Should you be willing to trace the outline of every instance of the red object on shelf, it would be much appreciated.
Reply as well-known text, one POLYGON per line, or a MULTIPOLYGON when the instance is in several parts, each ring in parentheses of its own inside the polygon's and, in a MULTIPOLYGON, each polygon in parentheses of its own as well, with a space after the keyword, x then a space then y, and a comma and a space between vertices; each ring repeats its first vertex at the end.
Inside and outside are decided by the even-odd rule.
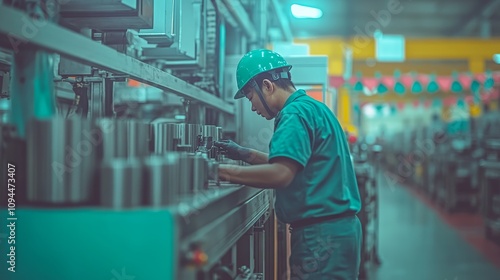
POLYGON ((349 143, 351 144, 355 144, 357 141, 357 137, 353 135, 349 135, 348 140, 349 143))

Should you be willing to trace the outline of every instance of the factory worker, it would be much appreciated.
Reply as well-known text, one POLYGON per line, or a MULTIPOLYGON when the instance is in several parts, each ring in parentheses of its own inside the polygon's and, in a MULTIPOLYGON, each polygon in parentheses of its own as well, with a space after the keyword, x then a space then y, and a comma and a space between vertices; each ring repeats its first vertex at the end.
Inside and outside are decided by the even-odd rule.
POLYGON ((291 80, 290 69, 292 68, 280 54, 269 50, 261 49, 251 51, 242 57, 237 67, 236 75, 238 90, 233 98, 247 98, 251 104, 252 111, 269 120, 274 119, 274 132, 269 147, 269 154, 237 145, 231 141, 223 141, 215 143, 230 158, 247 162, 251 166, 221 165, 219 171, 220 179, 258 188, 269 188, 276 189, 275 211, 279 220, 291 225, 291 256, 289 260, 292 279, 333 279, 352 280, 358 278, 362 234, 360 222, 356 215, 362 206, 347 141, 343 130, 335 116, 327 106, 308 96, 304 90, 297 90, 291 80))

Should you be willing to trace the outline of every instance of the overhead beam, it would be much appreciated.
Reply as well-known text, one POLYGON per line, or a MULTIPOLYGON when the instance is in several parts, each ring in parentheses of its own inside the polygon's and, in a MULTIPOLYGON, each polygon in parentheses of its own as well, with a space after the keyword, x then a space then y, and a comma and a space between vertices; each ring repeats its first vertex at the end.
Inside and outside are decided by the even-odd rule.
POLYGON ((235 0, 221 0, 227 9, 238 23, 244 32, 250 42, 255 42, 257 39, 257 35, 255 27, 252 22, 248 14, 240 2, 235 0))
POLYGON ((222 1, 223 0, 215 0, 215 6, 219 14, 225 19, 227 23, 233 27, 233 28, 238 27, 238 23, 231 13, 229 11, 225 5, 222 1))
POLYGON ((500 0, 491 0, 484 2, 478 2, 477 8, 469 14, 466 18, 466 20, 461 22, 456 26, 449 33, 453 36, 468 35, 485 20, 489 20, 494 13, 500 6, 500 0))

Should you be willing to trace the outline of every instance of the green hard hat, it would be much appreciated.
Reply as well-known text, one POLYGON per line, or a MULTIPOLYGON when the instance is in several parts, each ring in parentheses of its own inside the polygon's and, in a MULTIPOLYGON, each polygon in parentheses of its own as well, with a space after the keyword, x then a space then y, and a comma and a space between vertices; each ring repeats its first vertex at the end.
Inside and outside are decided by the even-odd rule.
POLYGON ((279 54, 275 52, 265 49, 256 49, 258 50, 253 50, 244 55, 239 62, 237 68, 236 75, 238 90, 235 95, 233 99, 238 99, 245 96, 243 89, 250 80, 259 74, 265 72, 272 70, 283 68, 286 72, 290 70, 292 66, 287 63, 283 57, 279 54))

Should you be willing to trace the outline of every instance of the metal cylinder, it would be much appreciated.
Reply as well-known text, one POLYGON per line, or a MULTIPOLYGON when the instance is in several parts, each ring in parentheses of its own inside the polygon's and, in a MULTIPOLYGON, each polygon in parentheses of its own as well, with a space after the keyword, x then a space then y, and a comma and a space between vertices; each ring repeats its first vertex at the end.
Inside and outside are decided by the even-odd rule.
POLYGON ((94 175, 94 167, 96 145, 88 137, 91 132, 91 125, 87 120, 54 118, 47 120, 31 120, 28 125, 27 134, 28 174, 28 201, 35 203, 64 204, 76 204, 87 203, 90 199, 92 179, 94 175))
POLYGON ((217 135, 217 127, 214 125, 204 125, 203 128, 203 137, 211 137, 215 139, 217 135))
POLYGON ((185 144, 190 146, 190 148, 188 152, 192 153, 196 151, 200 143, 200 139, 202 136, 202 125, 196 124, 187 124, 185 128, 186 128, 185 140, 185 144))
POLYGON ((192 164, 191 174, 192 178, 192 182, 190 190, 191 193, 196 193, 200 191, 208 188, 208 161, 206 158, 199 156, 194 156, 191 158, 192 164))
POLYGON ((152 123, 151 126, 153 141, 154 149, 154 154, 156 154, 160 155, 168 151, 167 144, 168 131, 167 128, 168 128, 167 123, 152 123))
POLYGON ((114 157, 120 158, 124 158, 127 157, 129 141, 128 136, 128 126, 129 126, 127 121, 118 119, 119 120, 115 120, 114 139, 113 138, 114 146, 114 157))
POLYGON ((184 139, 185 129, 184 125, 177 124, 173 123, 168 123, 163 122, 159 123, 155 123, 151 124, 152 130, 153 130, 152 134, 154 145, 154 154, 163 154, 169 151, 177 151, 177 145, 183 144, 184 139))
POLYGON ((126 124, 127 130, 126 128, 127 137, 126 135, 127 143, 127 158, 141 158, 145 157, 149 154, 148 147, 149 134, 148 131, 148 125, 144 123, 135 121, 127 121, 126 124))
POLYGON ((115 149, 116 136, 115 135, 116 125, 116 121, 112 119, 103 118, 101 119, 96 119, 94 124, 94 128, 92 131, 91 136, 94 141, 98 143, 98 148, 97 159, 101 160, 114 158, 116 156, 115 149))
POLYGON ((116 159, 105 160, 101 165, 99 170, 100 174, 100 205, 107 208, 120 209, 139 207, 142 201, 142 171, 140 162, 137 160, 116 158, 116 159))
POLYGON ((217 137, 217 127, 213 125, 204 125, 203 128, 203 141, 202 145, 204 145, 208 153, 208 157, 211 158, 216 158, 217 154, 217 153, 216 149, 212 149, 213 145, 213 143, 217 137))
POLYGON ((169 151, 178 151, 180 146, 186 145, 186 125, 184 124, 170 124, 166 125, 168 126, 167 130, 170 136, 167 139, 167 146, 169 151))
MULTIPOLYGON (((221 155, 219 149, 214 146, 213 146, 211 150, 211 158, 213 158, 217 160, 217 161, 221 161, 221 155)), ((223 132, 222 127, 216 127, 216 134, 214 140, 215 141, 221 141, 223 138, 223 132)))
POLYGON ((223 131, 222 127, 216 127, 216 138, 213 140, 218 141, 219 141, 223 139, 223 131))
POLYGON ((202 134, 204 142, 207 146, 207 150, 211 148, 211 142, 215 141, 215 140, 217 137, 217 127, 213 125, 204 125, 203 128, 203 134, 202 134))
POLYGON ((219 162, 214 159, 210 159, 208 162, 208 173, 209 185, 219 185, 219 178, 218 174, 219 174, 218 170, 219 166, 219 162))
POLYGON ((168 153, 163 156, 153 156, 146 159, 145 162, 144 172, 145 178, 145 200, 146 206, 160 207, 168 205, 176 202, 178 198, 179 186, 179 155, 175 153, 168 153))
POLYGON ((193 180, 192 176, 193 164, 192 158, 193 156, 187 153, 181 153, 178 164, 179 168, 179 174, 178 172, 179 180, 179 195, 182 196, 189 194, 192 192, 192 184, 193 180))

